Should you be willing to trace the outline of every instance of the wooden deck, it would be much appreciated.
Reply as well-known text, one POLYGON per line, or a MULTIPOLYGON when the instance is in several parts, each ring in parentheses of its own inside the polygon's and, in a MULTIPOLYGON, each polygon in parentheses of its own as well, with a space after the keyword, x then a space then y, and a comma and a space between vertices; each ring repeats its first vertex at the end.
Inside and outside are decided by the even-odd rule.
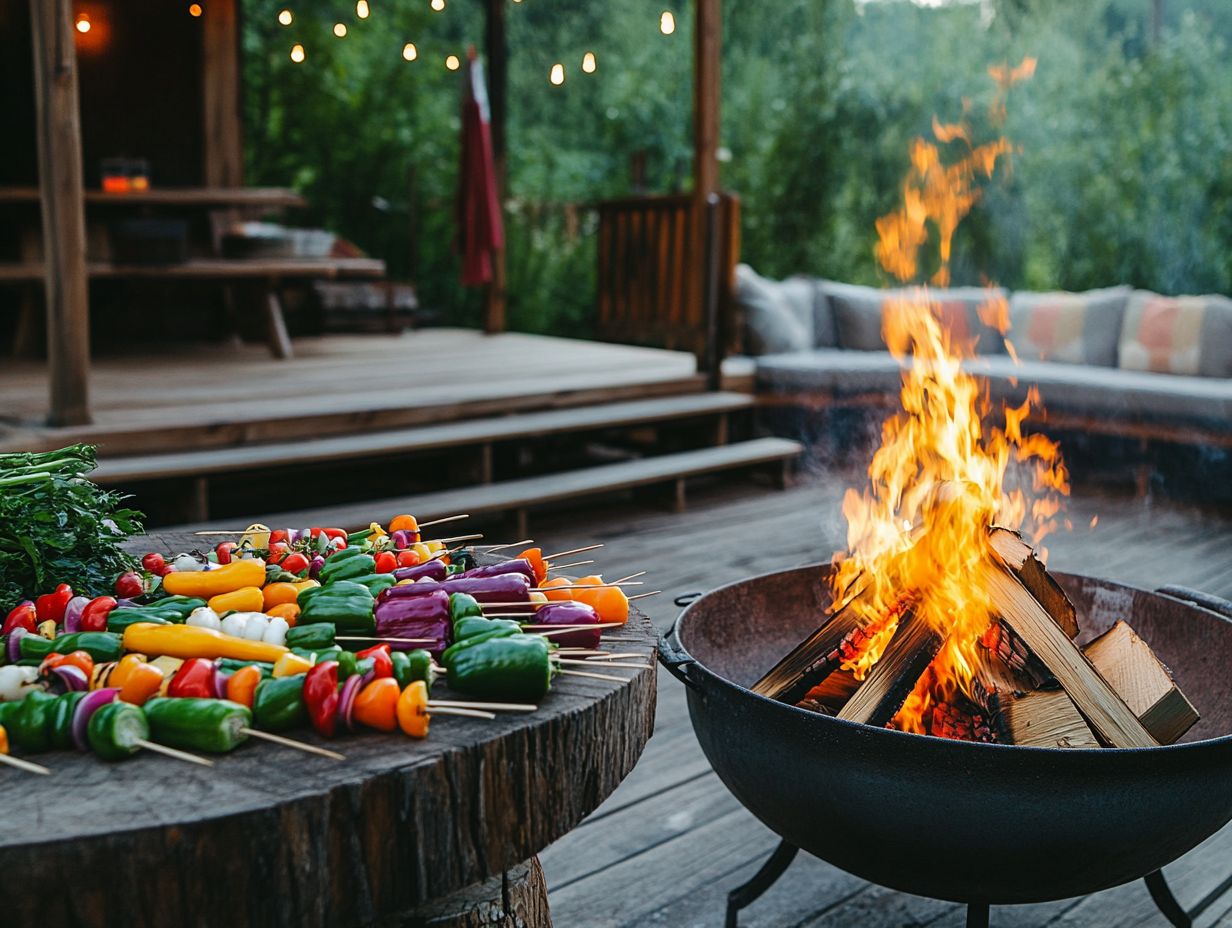
MULTIPOLYGON (((548 879, 553 916, 558 928, 638 926, 721 926, 727 892, 752 876, 779 840, 736 802, 710 769, 691 731, 682 686, 661 669, 656 731, 637 767, 612 797, 583 824, 541 855, 548 879)), ((844 531, 839 511, 843 480, 830 478, 824 483, 773 494, 730 485, 695 494, 692 511, 680 516, 626 506, 589 511, 586 518, 546 518, 536 525, 536 537, 558 549, 602 540, 608 546, 593 554, 605 574, 618 576, 642 569, 661 596, 645 601, 654 623, 664 630, 677 613, 670 599, 689 590, 706 590, 746 576, 824 559, 843 545, 844 531)), ((1059 569, 1091 573, 1150 588, 1174 582, 1232 598, 1232 518, 1185 507, 1079 492, 1069 506, 1078 530, 1051 541, 1051 563, 1059 569), (1096 513, 1101 517, 1094 531, 1086 527, 1096 513)), ((803 854, 768 893, 741 914, 745 928, 849 926, 961 928, 964 916, 957 905, 892 892, 866 883, 803 854)), ((994 908, 993 928, 1166 926, 1140 882, 1083 898, 1044 905, 994 908)), ((1232 826, 1165 870, 1182 904, 1193 905, 1232 871, 1232 826)), ((1200 917, 1198 926, 1232 926, 1231 893, 1200 917)))
POLYGON ((399 335, 343 335, 295 339, 296 358, 272 361, 263 345, 187 345, 178 350, 150 349, 130 357, 102 357, 93 362, 91 391, 94 425, 52 430, 40 425, 48 410, 46 364, 6 359, 0 366, 0 450, 35 450, 80 441, 100 442, 103 455, 149 453, 336 435, 600 401, 611 401, 702 389, 693 355, 680 352, 512 333, 490 336, 462 329, 426 329, 399 335))

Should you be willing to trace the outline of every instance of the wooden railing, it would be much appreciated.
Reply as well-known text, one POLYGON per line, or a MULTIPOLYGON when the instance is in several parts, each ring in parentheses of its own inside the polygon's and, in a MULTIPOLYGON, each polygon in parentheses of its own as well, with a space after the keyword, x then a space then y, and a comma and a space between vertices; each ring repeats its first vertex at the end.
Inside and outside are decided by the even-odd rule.
POLYGON ((689 351, 713 361, 733 350, 739 333, 731 295, 735 266, 739 258, 739 199, 725 194, 699 218, 690 195, 649 196, 600 202, 599 207, 597 336, 602 339, 689 351), (707 269, 713 270, 715 310, 713 317, 708 304, 707 269))

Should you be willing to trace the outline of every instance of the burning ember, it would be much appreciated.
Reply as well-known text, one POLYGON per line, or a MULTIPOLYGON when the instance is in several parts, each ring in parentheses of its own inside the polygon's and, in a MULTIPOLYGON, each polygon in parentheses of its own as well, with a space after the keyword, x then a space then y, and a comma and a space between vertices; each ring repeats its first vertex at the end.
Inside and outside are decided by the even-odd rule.
MULTIPOLYGON (((1150 650, 1123 622, 1080 651, 1077 611, 1019 531, 1037 543, 1062 520, 1062 498, 1068 494, 1068 475, 1056 444, 1040 434, 1024 434, 1022 425, 1039 400, 1033 389, 1022 406, 993 412, 986 388, 962 366, 976 352, 963 324, 923 285, 892 292, 883 304, 883 333, 888 348, 904 365, 900 411, 885 422, 864 491, 847 490, 842 508, 848 524, 847 552, 835 556, 829 620, 753 686, 755 692, 856 722, 947 738, 1053 747, 1140 747, 1175 741, 1199 717, 1150 650)), ((980 185, 1013 150, 1004 137, 978 145, 966 121, 951 125, 933 124, 934 141, 915 140, 901 208, 878 221, 877 259, 904 285, 914 281, 935 237, 937 256, 931 283, 948 285, 952 240, 958 225, 980 199, 980 185)), ((1033 59, 1015 67, 990 70, 998 88, 989 113, 994 126, 1004 120, 1005 96, 1012 84, 1033 74, 1033 59)), ((979 318, 1006 336, 1009 315, 1003 298, 991 291, 979 318)))

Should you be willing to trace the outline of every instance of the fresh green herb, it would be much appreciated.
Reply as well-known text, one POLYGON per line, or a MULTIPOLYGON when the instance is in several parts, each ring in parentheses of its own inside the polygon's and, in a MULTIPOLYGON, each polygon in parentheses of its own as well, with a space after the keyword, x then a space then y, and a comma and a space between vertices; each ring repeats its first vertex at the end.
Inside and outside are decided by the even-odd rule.
POLYGON ((96 465, 94 446, 79 444, 52 452, 0 454, 0 609, 7 609, 21 600, 52 590, 58 583, 68 583, 81 594, 95 595, 110 592, 115 576, 134 567, 134 560, 119 547, 128 536, 141 532, 141 514, 121 506, 125 496, 99 488, 85 477, 96 465))

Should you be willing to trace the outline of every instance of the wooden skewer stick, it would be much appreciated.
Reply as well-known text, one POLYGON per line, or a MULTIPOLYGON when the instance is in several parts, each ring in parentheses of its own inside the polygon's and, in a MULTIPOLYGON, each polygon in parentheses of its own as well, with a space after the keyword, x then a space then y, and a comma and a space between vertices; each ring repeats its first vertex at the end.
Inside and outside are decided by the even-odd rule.
POLYGON ((427 704, 430 709, 442 707, 462 708, 466 709, 485 710, 492 712, 536 712, 539 706, 532 704, 479 702, 448 700, 430 700, 427 704))
POLYGON ((424 539, 425 542, 449 543, 482 539, 485 536, 481 533, 472 534, 433 539, 424 539))
POLYGON ((529 630, 539 632, 544 636, 590 629, 600 629, 618 626, 624 623, 594 623, 592 624, 564 625, 522 625, 523 630, 529 630), (544 629, 548 631, 539 631, 544 629))
POLYGON ((420 644, 436 643, 440 639, 417 638, 378 637, 358 636, 339 636, 335 635, 335 641, 382 642, 390 642, 420 644))
POLYGON ((533 543, 533 539, 529 538, 509 543, 488 546, 484 546, 485 550, 490 553, 491 552, 517 546, 527 545, 533 543))
POLYGON ((466 717, 479 718, 487 720, 494 720, 496 717, 495 713, 486 711, 475 710, 463 708, 444 707, 440 707, 431 710, 433 714, 462 716, 466 717))
MULTIPOLYGON (((604 665, 607 666, 637 669, 653 669, 651 664, 640 664, 609 662, 604 665)), ((559 663, 565 665, 590 666, 594 666, 592 662, 584 659, 558 658, 559 663)))
POLYGON ((464 519, 469 518, 469 514, 464 513, 448 517, 440 518, 418 524, 418 528, 421 529, 432 526, 464 519))
POLYGON ((41 765, 5 754, 0 754, 0 763, 6 764, 14 768, 28 772, 43 775, 51 775, 51 770, 41 765))
POLYGON ((575 676, 608 681, 624 683, 630 682, 632 678, 628 678, 612 675, 603 674, 574 670, 562 669, 557 672, 564 675, 575 676))
POLYGON ((205 758, 144 739, 137 739, 134 743, 140 747, 170 757, 208 767, 214 766, 213 761, 205 758))
POLYGON ((626 598, 631 601, 656 595, 660 595, 663 591, 650 591, 636 594, 632 596, 626 598))
POLYGON ((646 658, 649 656, 640 652, 624 652, 620 653, 600 652, 586 658, 587 661, 598 662, 613 660, 639 658, 646 658))
MULTIPOLYGON (((564 590, 593 589, 599 589, 639 585, 644 585, 644 581, 630 581, 621 583, 579 584, 574 584, 568 587, 563 588, 564 590)), ((562 589, 558 587, 547 587, 545 588, 533 587, 528 592, 541 592, 546 593, 562 589)))
POLYGON ((618 579, 613 583, 620 583, 635 579, 644 575, 648 572, 643 570, 618 579))
POLYGON ((295 749, 341 761, 346 760, 345 754, 298 741, 275 734, 248 727, 239 729, 244 734, 295 749))
POLYGON ((560 565, 552 564, 547 565, 549 570, 558 571, 588 565, 596 562, 592 559, 588 560, 583 560, 560 565))
POLYGON ((586 546, 542 556, 544 560, 549 561, 569 555, 581 553, 588 551, 595 550, 604 546, 602 543, 586 546))

